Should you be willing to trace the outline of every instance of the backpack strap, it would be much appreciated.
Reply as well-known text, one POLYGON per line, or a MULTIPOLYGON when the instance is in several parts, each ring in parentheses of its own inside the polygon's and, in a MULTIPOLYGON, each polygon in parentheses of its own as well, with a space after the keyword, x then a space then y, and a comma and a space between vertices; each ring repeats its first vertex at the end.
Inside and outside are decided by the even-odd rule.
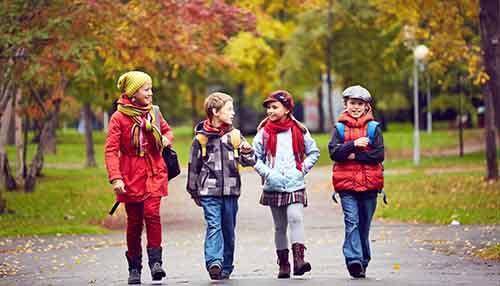
POLYGON ((207 148, 206 148, 208 141, 208 136, 204 135, 206 134, 199 133, 197 135, 196 133, 195 139, 197 140, 201 147, 201 154, 203 159, 205 159, 207 155, 207 148))
POLYGON ((153 111, 153 115, 155 120, 155 124, 159 131, 160 129, 161 131, 160 123, 158 119, 161 112, 160 113, 160 109, 158 105, 153 105, 152 107, 153 111))
POLYGON ((380 123, 376 121, 370 121, 368 122, 367 131, 367 135, 369 139, 371 145, 372 144, 373 144, 375 138, 375 134, 377 126, 379 126, 380 123))
POLYGON ((241 143, 241 131, 235 128, 229 133, 231 143, 233 147, 234 155, 235 159, 239 157, 239 147, 241 143))
MULTIPOLYGON (((239 146, 241 143, 241 134, 240 130, 236 129, 233 129, 229 134, 232 147, 233 145, 235 159, 239 157, 239 146)), ((207 154, 207 148, 208 138, 205 134, 199 133, 197 134, 196 134, 195 138, 199 143, 201 147, 202 158, 206 158, 207 154)))
POLYGON ((339 122, 338 122, 336 123, 335 124, 336 128, 338 132, 340 141, 343 142, 344 142, 344 133, 345 127, 343 123, 339 122))

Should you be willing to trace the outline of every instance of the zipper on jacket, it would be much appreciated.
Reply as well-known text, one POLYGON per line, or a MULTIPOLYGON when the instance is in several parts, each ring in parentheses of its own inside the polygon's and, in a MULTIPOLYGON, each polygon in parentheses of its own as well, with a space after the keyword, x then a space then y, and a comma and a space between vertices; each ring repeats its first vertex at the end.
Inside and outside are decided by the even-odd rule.
POLYGON ((208 178, 209 174, 209 172, 207 172, 207 173, 204 177, 201 184, 202 189, 203 189, 207 178, 208 178))
POLYGON ((224 196, 225 187, 224 180, 224 173, 223 160, 224 162, 223 153, 223 148, 222 137, 219 138, 220 142, 220 146, 221 162, 222 178, 222 196, 224 196))

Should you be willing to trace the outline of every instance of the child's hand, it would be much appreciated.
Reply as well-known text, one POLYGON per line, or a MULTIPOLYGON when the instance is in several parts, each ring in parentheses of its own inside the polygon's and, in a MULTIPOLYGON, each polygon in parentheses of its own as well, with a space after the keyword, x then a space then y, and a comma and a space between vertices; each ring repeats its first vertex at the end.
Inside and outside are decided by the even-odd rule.
POLYGON ((346 158, 349 160, 354 160, 355 159, 355 155, 356 154, 353 153, 349 154, 350 155, 346 158))
POLYGON ((354 142, 354 146, 357 147, 367 147, 369 143, 369 138, 365 137, 361 137, 357 139, 354 142))
POLYGON ((165 148, 166 147, 170 145, 171 145, 171 143, 169 139, 165 136, 162 136, 162 144, 165 148))
POLYGON ((271 170, 267 176, 266 178, 266 182, 270 185, 277 187, 284 187, 286 183, 287 178, 286 180, 285 176, 278 171, 274 169, 271 169, 271 170))
POLYGON ((253 149, 251 145, 247 142, 245 142, 245 141, 241 143, 239 147, 242 153, 250 153, 253 149))
POLYGON ((125 186, 123 180, 119 179, 114 179, 112 183, 113 189, 114 191, 117 195, 124 194, 126 193, 125 188, 125 186))

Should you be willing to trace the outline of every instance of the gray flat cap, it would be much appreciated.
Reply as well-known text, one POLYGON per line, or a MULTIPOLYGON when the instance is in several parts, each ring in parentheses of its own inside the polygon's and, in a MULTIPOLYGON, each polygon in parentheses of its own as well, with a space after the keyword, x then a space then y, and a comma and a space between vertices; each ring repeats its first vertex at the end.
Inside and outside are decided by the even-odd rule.
POLYGON ((354 85, 356 86, 351 86, 347 88, 343 91, 342 95, 344 99, 357 99, 362 100, 369 103, 373 100, 372 99, 370 92, 365 88, 359 85, 354 85))

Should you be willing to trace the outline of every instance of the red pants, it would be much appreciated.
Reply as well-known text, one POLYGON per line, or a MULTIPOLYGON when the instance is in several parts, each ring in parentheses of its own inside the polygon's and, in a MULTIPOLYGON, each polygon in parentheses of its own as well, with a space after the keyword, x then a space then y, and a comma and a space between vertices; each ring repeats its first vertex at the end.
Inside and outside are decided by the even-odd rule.
POLYGON ((127 238, 128 256, 131 257, 142 255, 141 238, 144 221, 146 225, 147 243, 147 248, 157 248, 161 246, 162 234, 159 211, 160 209, 160 205, 161 197, 150 197, 142 202, 134 203, 126 203, 125 207, 127 215, 127 229, 126 234, 127 238))

